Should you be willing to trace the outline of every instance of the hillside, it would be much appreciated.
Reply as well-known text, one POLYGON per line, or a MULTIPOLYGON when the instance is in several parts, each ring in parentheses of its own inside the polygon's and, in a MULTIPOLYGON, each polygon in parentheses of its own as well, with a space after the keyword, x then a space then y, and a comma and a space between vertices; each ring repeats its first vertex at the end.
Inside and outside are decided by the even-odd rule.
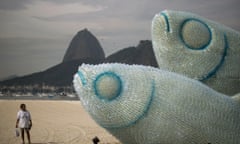
POLYGON ((45 84, 43 85, 60 86, 72 86, 73 75, 77 72, 78 67, 83 63, 93 64, 108 63, 116 63, 136 64, 147 65, 157 67, 157 63, 153 52, 152 45, 151 41, 147 40, 143 40, 135 47, 131 47, 125 48, 111 55, 106 58, 104 58, 105 55, 102 48, 99 43, 97 39, 88 30, 84 29, 83 31, 78 32, 71 42, 69 47, 65 53, 63 61, 57 65, 53 66, 46 70, 28 75, 7 80, 0 82, 0 86, 34 85, 36 84, 40 85, 45 84), (75 45, 72 43, 78 43, 79 45, 75 45), (99 45, 93 49, 94 45, 99 45))
POLYGON ((137 47, 129 47, 121 50, 107 57, 104 62, 108 62, 109 63, 114 62, 130 64, 148 65, 149 66, 158 67, 153 51, 152 45, 151 41, 147 40, 141 40, 137 47))
POLYGON ((96 64, 100 63, 101 62, 97 60, 87 59, 83 59, 81 60, 75 60, 63 63, 61 63, 46 70, 42 72, 39 72, 24 76, 8 80, 0 82, 0 85, 10 86, 15 85, 26 85, 43 84, 57 86, 68 86, 72 84, 73 76, 77 71, 79 66, 83 63, 96 64))

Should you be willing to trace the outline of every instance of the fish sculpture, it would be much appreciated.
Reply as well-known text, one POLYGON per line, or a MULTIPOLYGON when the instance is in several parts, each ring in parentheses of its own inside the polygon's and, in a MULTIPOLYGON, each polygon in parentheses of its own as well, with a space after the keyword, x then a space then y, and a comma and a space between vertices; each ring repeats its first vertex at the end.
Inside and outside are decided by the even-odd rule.
POLYGON ((86 110, 97 123, 108 131, 124 144, 188 144, 192 143, 201 144, 240 144, 240 103, 239 94, 234 97, 230 97, 215 91, 202 83, 179 74, 147 66, 119 64, 114 63, 112 64, 104 64, 94 65, 82 64, 75 75, 73 81, 75 89, 83 106, 86 110))
POLYGON ((210 87, 222 93, 229 95, 234 95, 240 92, 240 33, 237 31, 218 23, 192 13, 177 11, 166 10, 155 15, 152 21, 152 26, 151 30, 154 53, 158 64, 160 68, 170 71, 182 74, 188 77, 201 81, 210 87))

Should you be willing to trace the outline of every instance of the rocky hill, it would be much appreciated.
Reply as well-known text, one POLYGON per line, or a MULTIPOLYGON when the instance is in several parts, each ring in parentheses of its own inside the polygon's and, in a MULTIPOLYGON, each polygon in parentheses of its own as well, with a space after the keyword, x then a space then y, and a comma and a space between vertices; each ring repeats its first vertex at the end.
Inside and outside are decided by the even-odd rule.
POLYGON ((83 30, 78 32, 73 38, 64 56, 63 61, 64 62, 80 59, 87 59, 104 60, 105 58, 105 54, 102 47, 97 39, 91 32, 86 29, 83 30))
POLYGON ((101 46, 96 37, 91 34, 86 28, 82 31, 78 32, 71 42, 64 56, 63 61, 59 63, 59 64, 41 72, 35 73, 21 77, 18 77, 13 79, 7 80, 0 82, 0 86, 27 85, 42 84, 54 86, 72 86, 73 75, 77 72, 78 66, 84 63, 93 64, 119 62, 117 63, 135 64, 139 64, 152 66, 157 67, 157 63, 153 52, 152 45, 151 41, 148 40, 142 41, 141 40, 137 47, 133 47, 125 48, 109 56, 105 60, 105 55, 103 50, 101 46))
POLYGON ((114 62, 130 64, 138 64, 151 66, 156 67, 158 66, 154 55, 151 41, 147 40, 141 40, 137 47, 131 47, 123 49, 107 57, 104 62, 108 62, 110 63, 114 62))
POLYGON ((16 85, 14 86, 21 85, 32 85, 37 84, 42 85, 42 84, 54 86, 70 86, 72 85, 73 75, 77 72, 79 65, 81 65, 83 63, 93 64, 97 64, 101 62, 91 59, 77 59, 79 60, 74 60, 66 62, 61 63, 46 70, 42 72, 39 72, 24 76, 0 82, 0 85, 9 86, 16 85))

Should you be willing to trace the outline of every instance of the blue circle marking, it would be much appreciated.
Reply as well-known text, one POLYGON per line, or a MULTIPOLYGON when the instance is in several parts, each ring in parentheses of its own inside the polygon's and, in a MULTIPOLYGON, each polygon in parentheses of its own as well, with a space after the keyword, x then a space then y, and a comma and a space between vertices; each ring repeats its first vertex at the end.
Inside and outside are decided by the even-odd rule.
POLYGON ((116 74, 114 72, 108 71, 109 72, 105 72, 98 75, 94 81, 93 84, 95 95, 100 99, 105 101, 106 102, 110 102, 114 100, 121 95, 123 87, 122 85, 122 81, 120 77, 116 74), (105 96, 101 95, 99 91, 98 86, 99 81, 103 78, 105 78, 106 77, 110 77, 115 80, 116 80, 118 84, 117 91, 115 94, 116 95, 111 96, 110 98, 105 96))
POLYGON ((206 48, 207 48, 207 47, 210 43, 212 39, 212 33, 210 29, 207 24, 202 21, 198 19, 193 18, 189 18, 189 19, 184 20, 180 27, 180 38, 182 41, 187 47, 188 48, 194 50, 202 50, 206 48), (207 43, 201 46, 202 47, 195 48, 191 46, 186 43, 183 37, 182 30, 184 26, 187 22, 188 22, 190 21, 194 21, 198 22, 202 24, 208 29, 210 37, 207 43))
MULTIPOLYGON (((209 72, 207 74, 202 76, 203 77, 198 80, 203 81, 204 81, 210 78, 215 75, 222 66, 223 65, 225 61, 225 57, 227 56, 227 51, 229 46, 226 34, 224 34, 224 40, 225 44, 221 59, 220 58, 220 62, 209 72)), ((192 50, 202 50, 206 49, 209 44, 211 43, 212 37, 212 33, 210 29, 207 24, 206 24, 200 20, 194 18, 190 18, 183 21, 183 22, 180 28, 181 28, 182 31, 183 27, 187 22, 192 21, 196 21, 204 25, 205 25, 209 32, 210 36, 208 43, 207 43, 204 45, 198 48, 194 48, 188 45, 184 40, 182 34, 182 32, 180 32, 180 38, 182 41, 187 47, 188 48, 192 50)))

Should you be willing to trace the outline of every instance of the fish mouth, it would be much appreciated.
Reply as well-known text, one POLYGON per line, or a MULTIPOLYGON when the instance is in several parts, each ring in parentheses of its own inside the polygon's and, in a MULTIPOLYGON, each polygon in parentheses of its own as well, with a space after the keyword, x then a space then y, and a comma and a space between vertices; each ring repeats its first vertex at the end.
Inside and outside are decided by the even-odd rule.
POLYGON ((169 19, 167 15, 166 11, 164 11, 160 13, 160 15, 162 18, 161 17, 162 21, 164 21, 166 27, 166 31, 169 32, 170 32, 170 28, 169 19))

